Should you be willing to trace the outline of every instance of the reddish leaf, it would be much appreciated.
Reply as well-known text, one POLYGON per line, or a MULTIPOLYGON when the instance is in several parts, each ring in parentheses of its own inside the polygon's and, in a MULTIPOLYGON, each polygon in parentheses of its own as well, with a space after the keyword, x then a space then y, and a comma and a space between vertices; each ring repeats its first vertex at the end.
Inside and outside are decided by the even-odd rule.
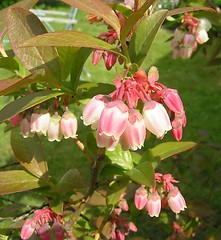
POLYGON ((121 27, 118 18, 113 10, 105 3, 99 0, 60 0, 63 2, 69 5, 89 13, 94 14, 103 18, 105 22, 106 22, 115 29, 118 35, 120 34, 120 29, 121 27))

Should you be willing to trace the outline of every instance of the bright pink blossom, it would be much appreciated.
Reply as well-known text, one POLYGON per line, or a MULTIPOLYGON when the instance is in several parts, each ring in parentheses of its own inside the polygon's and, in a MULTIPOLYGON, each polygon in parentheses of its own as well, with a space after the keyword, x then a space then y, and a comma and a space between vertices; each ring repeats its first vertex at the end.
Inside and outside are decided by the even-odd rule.
POLYGON ((108 103, 103 110, 101 114, 97 132, 97 141, 98 147, 102 147, 101 148, 105 147, 110 151, 114 150, 119 141, 120 137, 123 133, 125 131, 128 119, 128 107, 121 100, 117 100, 108 103))
POLYGON ((168 131, 172 128, 168 114, 166 110, 163 106, 163 105, 155 101, 151 100, 152 101, 149 101, 144 104, 143 113, 143 114, 145 125, 147 129, 148 130, 159 138, 162 138, 165 134, 168 131))
POLYGON ((180 213, 180 211, 184 211, 187 206, 186 205, 185 199, 184 199, 179 190, 177 187, 174 187, 168 194, 167 199, 168 197, 168 203, 171 209, 174 213, 180 213))
POLYGON ((143 209, 146 205, 147 201, 147 190, 142 186, 138 188, 135 193, 134 199, 134 203, 137 209, 139 210, 143 209))
POLYGON ((129 114, 129 116, 126 128, 121 137, 120 141, 122 149, 125 150, 131 149, 134 150, 140 149, 143 145, 145 140, 146 134, 146 129, 145 127, 144 120, 141 113, 139 111, 132 109, 130 109, 129 114))
POLYGON ((98 126, 98 123, 100 119, 101 114, 107 102, 107 98, 103 95, 99 94, 99 95, 94 96, 86 105, 83 111, 82 118, 85 126, 91 125, 92 130, 96 130, 98 126))
POLYGON ((21 239, 25 240, 30 238, 34 232, 35 231, 36 223, 31 219, 27 219, 23 225, 21 232, 21 239))
POLYGON ((158 191, 154 191, 148 196, 146 205, 146 209, 151 217, 158 217, 160 213, 161 209, 161 199, 158 193, 156 192, 158 191))
POLYGON ((64 238, 64 228, 62 224, 58 222, 55 222, 52 227, 53 232, 56 239, 57 240, 63 240, 64 238))
POLYGON ((65 139, 70 138, 75 138, 76 136, 77 129, 78 125, 77 120, 74 114, 72 113, 68 110, 66 110, 62 116, 60 124, 61 126, 61 131, 64 136, 65 139))

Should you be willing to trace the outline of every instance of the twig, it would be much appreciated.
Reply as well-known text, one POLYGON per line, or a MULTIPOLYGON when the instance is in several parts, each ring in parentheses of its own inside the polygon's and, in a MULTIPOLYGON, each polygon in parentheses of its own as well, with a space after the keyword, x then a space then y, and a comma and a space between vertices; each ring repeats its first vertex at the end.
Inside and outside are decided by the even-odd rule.
POLYGON ((20 163, 18 162, 13 162, 15 163, 8 164, 0 167, 0 170, 13 166, 20 165, 20 163))
POLYGON ((83 152, 89 163, 91 166, 93 164, 93 160, 90 156, 86 149, 85 148, 84 144, 76 137, 77 138, 72 139, 74 140, 76 144, 82 152, 83 152))

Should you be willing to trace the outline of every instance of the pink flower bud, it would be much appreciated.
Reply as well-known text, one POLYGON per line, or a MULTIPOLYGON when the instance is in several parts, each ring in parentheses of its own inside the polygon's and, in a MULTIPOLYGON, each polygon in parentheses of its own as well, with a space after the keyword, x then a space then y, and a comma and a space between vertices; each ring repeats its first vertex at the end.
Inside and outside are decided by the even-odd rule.
POLYGON ((66 110, 62 116, 61 121, 61 131, 63 134, 65 139, 70 138, 74 138, 76 137, 77 127, 78 125, 77 120, 74 114, 67 110, 66 110))
POLYGON ((194 35, 192 34, 186 33, 183 38, 183 46, 186 48, 192 48, 195 44, 196 40, 194 35))
POLYGON ((101 58, 104 51, 103 50, 95 49, 93 53, 92 59, 92 63, 93 65, 97 65, 99 62, 101 58))
POLYGON ((176 113, 179 113, 183 111, 183 104, 177 91, 178 90, 173 89, 169 89, 168 88, 161 90, 163 91, 163 95, 162 93, 161 98, 162 98, 164 102, 170 110, 176 113))
POLYGON ((50 114, 48 112, 44 113, 39 111, 40 112, 32 113, 31 118, 31 122, 30 124, 31 128, 31 132, 35 133, 33 132, 41 133, 46 136, 47 131, 49 126, 50 120, 50 114))
POLYGON ((185 33, 183 33, 185 32, 179 29, 177 27, 174 32, 174 37, 176 41, 180 42, 182 39, 185 33))
POLYGON ((27 138, 33 136, 33 133, 30 132, 30 123, 26 117, 25 117, 21 120, 20 125, 20 127, 21 133, 24 138, 27 138))
POLYGON ((108 150, 113 151, 118 143, 121 135, 122 135, 126 128, 128 119, 128 108, 124 103, 123 101, 119 100, 114 100, 116 101, 109 102, 105 107, 102 112, 99 123, 97 134, 97 146, 101 148, 106 147, 108 150))
POLYGON ((51 118, 50 123, 48 129, 48 139, 50 142, 53 141, 60 141, 62 137, 62 135, 60 123, 61 118, 58 114, 54 114, 51 118))
POLYGON ((24 224, 21 230, 21 239, 25 240, 30 238, 34 232, 35 231, 36 223, 32 220, 34 219, 27 219, 24 224))
POLYGON ((163 105, 155 101, 151 100, 144 104, 143 113, 144 120, 146 128, 153 134, 157 136, 158 138, 162 138, 165 134, 168 131, 172 128, 169 117, 166 110, 163 106, 163 105))
POLYGON ((137 232, 137 228, 133 222, 129 222, 129 230, 134 231, 132 232, 137 232))
POLYGON ((59 240, 63 240, 64 238, 64 229, 62 225, 58 222, 55 222, 52 227, 53 232, 56 239, 59 240))
POLYGON ((109 70, 110 70, 116 62, 118 58, 119 57, 115 54, 114 53, 105 51, 103 56, 105 65, 108 71, 109 70))
POLYGON ((159 77, 159 73, 157 68, 154 66, 153 66, 149 69, 148 76, 148 81, 152 87, 153 85, 154 87, 154 84, 157 80, 158 82, 159 77))
POLYGON ((168 203, 171 209, 174 213, 180 213, 180 211, 184 211, 187 206, 186 205, 185 199, 184 199, 179 190, 177 187, 174 187, 168 194, 167 199, 168 197, 168 203))
POLYGON ((199 44, 202 44, 208 41, 209 39, 208 35, 205 29, 200 29, 200 30, 196 32, 196 39, 199 44))
POLYGON ((42 240, 49 240, 51 239, 50 234, 50 229, 48 225, 49 224, 45 224, 39 228, 37 232, 37 233, 41 239, 42 240))
POLYGON ((146 209, 151 217, 158 217, 161 210, 161 199, 159 195, 155 190, 154 192, 153 192, 148 196, 147 200, 146 209))
POLYGON ((119 207, 124 211, 128 211, 129 209, 128 203, 127 203, 126 199, 122 198, 119 202, 119 207))
POLYGON ((181 49, 180 47, 179 53, 181 58, 186 59, 190 58, 191 57, 193 53, 193 49, 192 48, 188 48, 182 47, 181 49))
POLYGON ((11 126, 14 127, 18 126, 20 123, 21 119, 21 115, 19 114, 17 114, 13 116, 10 120, 11 126))
POLYGON ((146 130, 144 122, 143 117, 137 110, 131 109, 130 110, 130 114, 125 131, 124 132, 121 137, 120 141, 122 149, 125 150, 131 149, 135 151, 135 150, 140 149, 143 145, 145 140, 146 134, 146 130))
POLYGON ((107 99, 105 99, 105 96, 100 94, 93 97, 86 105, 83 111, 83 115, 82 117, 84 125, 89 126, 87 125, 91 125, 91 128, 96 131, 100 117, 103 110, 107 101, 107 99))
POLYGON ((139 210, 143 209, 146 205, 147 201, 147 190, 142 186, 136 190, 134 199, 134 203, 137 209, 139 210))

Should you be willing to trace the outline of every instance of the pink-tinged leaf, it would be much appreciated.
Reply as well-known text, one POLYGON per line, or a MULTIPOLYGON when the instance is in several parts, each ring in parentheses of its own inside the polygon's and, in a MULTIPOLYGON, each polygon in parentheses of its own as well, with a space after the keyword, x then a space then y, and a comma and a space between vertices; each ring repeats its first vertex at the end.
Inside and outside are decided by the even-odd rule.
POLYGON ((33 47, 33 46, 40 47, 48 46, 65 47, 78 47, 91 48, 105 50, 111 51, 124 57, 119 51, 110 44, 106 42, 91 35, 81 32, 73 31, 69 31, 65 30, 67 31, 54 32, 41 35, 30 39, 23 43, 20 47, 22 48, 33 47))
POLYGON ((29 85, 37 82, 41 82, 41 78, 37 72, 35 72, 23 78, 16 78, 6 79, 0 80, 0 96, 8 94, 16 91, 29 85))
POLYGON ((9 171, 4 171, 0 172, 0 195, 10 194, 13 193, 25 191, 38 188, 45 187, 47 184, 45 182, 23 170, 13 170, 9 171))
POLYGON ((199 7, 201 6, 197 7, 188 7, 178 8, 171 10, 168 11, 167 16, 172 16, 177 14, 181 14, 189 12, 198 11, 202 10, 205 11, 211 11, 215 12, 215 10, 211 8, 207 7, 201 7, 203 6, 199 7))
POLYGON ((23 43, 29 39, 38 35, 46 33, 47 31, 43 25, 37 17, 31 12, 25 9, 21 8, 9 8, 7 16, 7 26, 8 36, 13 50, 15 54, 27 69, 32 72, 38 69, 44 70, 46 75, 45 79, 50 83, 56 86, 59 86, 59 82, 61 79, 61 72, 56 49, 52 47, 34 47, 25 49, 18 47, 23 43))
MULTIPOLYGON (((3 36, 6 28, 6 18, 7 12, 10 7, 9 7, 7 8, 6 8, 0 11, 0 40, 3 36)), ((25 0, 18 2, 12 5, 11 7, 21 7, 25 9, 29 9, 33 7, 38 1, 39 0, 25 0)))
POLYGON ((20 128, 16 128, 11 131, 11 146, 14 153, 18 161, 31 173, 35 176, 43 179, 48 182, 48 168, 47 163, 45 159, 43 148, 41 144, 41 142, 38 136, 36 134, 34 137, 30 138, 23 138, 23 137, 20 133, 20 128))
POLYGON ((148 53, 149 50, 160 28, 166 17, 168 10, 159 10, 161 11, 157 11, 140 22, 140 23, 133 34, 129 47, 129 53, 131 60, 132 63, 135 63, 140 66, 143 62, 148 53))
POLYGON ((10 118, 18 113, 22 112, 36 105, 46 101, 49 99, 65 94, 63 92, 59 91, 40 91, 25 96, 17 99, 11 102, 3 108, 0 111, 0 122, 3 122, 10 118))
POLYGON ((117 16, 113 10, 105 3, 99 0, 60 0, 63 2, 69 5, 79 9, 88 13, 94 14, 103 18, 106 23, 107 23, 115 29, 119 37, 120 31, 120 27, 121 29, 120 23, 117 16))
POLYGON ((149 0, 151 1, 146 1, 138 11, 133 12, 133 13, 127 20, 125 24, 122 28, 120 38, 123 43, 125 43, 128 35, 133 28, 136 23, 138 23, 139 20, 142 19, 142 18, 147 10, 153 3, 156 0, 149 0))

